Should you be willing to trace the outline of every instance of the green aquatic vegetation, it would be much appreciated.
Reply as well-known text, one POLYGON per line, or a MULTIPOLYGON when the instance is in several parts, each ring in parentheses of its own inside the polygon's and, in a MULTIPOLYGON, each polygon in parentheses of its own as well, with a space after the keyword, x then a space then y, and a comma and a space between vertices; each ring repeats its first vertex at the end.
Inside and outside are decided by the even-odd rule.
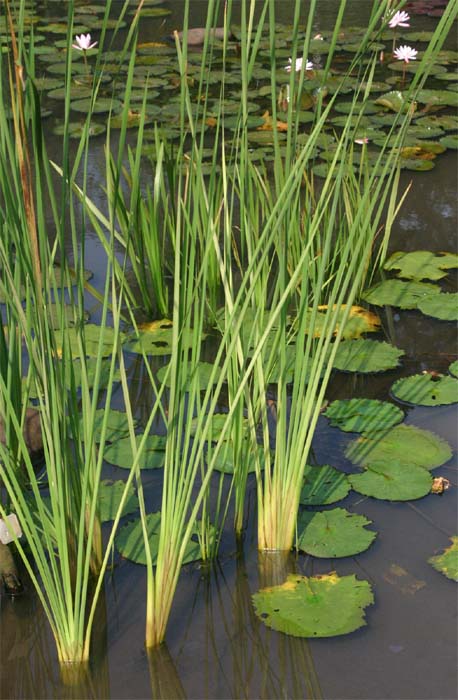
POLYGON ((329 465, 316 466, 306 465, 304 472, 303 483, 299 500, 300 504, 309 506, 316 505, 329 505, 345 498, 348 494, 350 487, 346 474, 329 465))
POLYGON ((378 533, 365 529, 372 521, 361 515, 351 513, 341 507, 328 510, 315 512, 301 512, 298 518, 298 539, 297 548, 316 557, 331 558, 353 556, 369 548, 378 533))
POLYGON ((452 362, 449 367, 448 369, 451 374, 455 377, 458 377, 458 360, 452 362))
POLYGON ((450 538, 452 544, 444 550, 442 554, 431 557, 428 561, 435 569, 451 580, 458 582, 458 536, 454 536, 450 538))
MULTIPOLYGON (((185 388, 194 383, 199 386, 202 391, 218 381, 217 374, 218 367, 215 367, 214 363, 200 362, 193 367, 192 371, 188 376, 186 380, 185 388)), ((158 380, 166 386, 171 386, 172 380, 170 374, 171 365, 165 365, 158 370, 157 375, 158 380)))
POLYGON ((126 489, 125 482, 120 480, 116 481, 106 479, 100 482, 99 498, 100 512, 100 518, 101 522, 107 522, 116 518, 121 501, 125 500, 120 513, 121 516, 128 515, 138 510, 139 504, 135 491, 132 485, 127 489, 127 498, 124 497, 126 489))
POLYGON ((325 411, 325 415, 329 420, 332 426, 337 427, 346 432, 350 432, 369 433, 375 431, 385 430, 403 421, 404 417, 403 411, 392 403, 372 399, 358 398, 356 399, 349 399, 337 400, 331 403, 325 411))
MULTIPOLYGON (((165 454, 166 440, 165 436, 151 435, 146 436, 136 435, 137 451, 141 444, 141 455, 137 463, 139 469, 152 469, 163 468, 165 461, 165 454)), ((104 459, 109 463, 124 469, 131 469, 134 462, 135 456, 130 437, 122 437, 105 448, 104 459)))
POLYGON ((377 341, 366 339, 360 339, 356 340, 347 340, 342 342, 338 347, 332 367, 341 371, 366 373, 379 372, 394 368, 398 366, 400 357, 404 356, 404 351, 395 347, 390 344, 383 341, 377 341))
POLYGON ((423 314, 445 321, 458 321, 458 293, 448 292, 450 293, 442 293, 424 297, 418 302, 417 307, 423 314))
POLYGON ((401 424, 381 433, 377 432, 373 434, 362 436, 349 444, 345 451, 346 457, 356 465, 364 467, 375 464, 380 465, 388 464, 392 461, 402 464, 418 466, 428 470, 436 468, 449 460, 453 454, 449 444, 444 440, 430 431, 411 425, 401 424))
POLYGON ((446 276, 449 269, 458 267, 458 255, 451 253, 433 253, 429 251, 416 251, 408 253, 400 252, 394 252, 384 264, 384 270, 398 270, 398 276, 404 278, 417 281, 425 279, 436 281, 446 276))
POLYGON ((433 480, 429 472, 422 466, 402 460, 392 458, 388 461, 378 461, 378 455, 374 453, 369 463, 365 463, 365 471, 360 474, 351 474, 348 478, 354 491, 373 498, 392 501, 408 501, 421 498, 430 493, 433 480))
POLYGON ((388 279, 373 286, 362 294, 362 298, 369 303, 379 306, 389 305, 398 307, 404 309, 415 309, 423 298, 440 293, 440 287, 434 284, 414 281, 408 282, 396 279, 388 279))
POLYGON ((416 405, 429 406, 434 406, 454 403, 458 402, 458 380, 449 376, 425 373, 402 378, 396 381, 391 388, 391 392, 396 399, 416 405))
POLYGON ((269 627, 279 632, 298 637, 331 637, 349 633, 365 625, 365 608, 375 602, 369 582, 357 579, 354 575, 339 577, 335 572, 327 575, 308 577, 290 574, 283 584, 262 589, 253 595, 253 602, 257 616, 269 627))

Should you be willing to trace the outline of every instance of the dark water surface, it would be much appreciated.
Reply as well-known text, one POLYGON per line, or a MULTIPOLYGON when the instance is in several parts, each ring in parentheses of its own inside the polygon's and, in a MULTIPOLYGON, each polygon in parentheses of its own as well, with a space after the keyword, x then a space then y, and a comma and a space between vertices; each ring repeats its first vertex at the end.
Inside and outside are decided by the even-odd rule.
MULTIPOLYGON (((210 569, 194 564, 184 567, 173 607, 164 648, 148 657, 144 647, 146 570, 116 556, 114 574, 108 577, 95 633, 90 679, 72 688, 62 685, 53 641, 39 603, 31 589, 22 599, 0 598, 2 698, 212 698, 292 698, 452 700, 457 697, 457 585, 434 570, 426 560, 449 545, 449 537, 457 532, 457 457, 434 472, 451 480, 452 488, 442 496, 432 496, 410 503, 388 503, 351 493, 344 506, 371 519, 378 536, 371 548, 356 557, 327 561, 291 555, 288 560, 258 555, 256 547, 254 482, 248 500, 249 510, 243 551, 238 550, 230 532, 224 537, 219 561, 210 569), (372 583, 376 604, 367 609, 367 626, 347 636, 318 640, 300 640, 267 629, 254 613, 250 596, 277 571, 280 581, 285 572, 353 574, 372 583)), ((383 315, 385 337, 407 353, 399 370, 368 378, 337 374, 329 387, 328 399, 358 396, 385 399, 395 378, 428 369, 444 371, 457 354, 456 325, 431 319, 413 310, 383 315)), ((391 250, 455 251, 457 239, 457 156, 451 151, 438 158, 434 172, 403 177, 403 183, 414 182, 392 233, 391 250)), ((458 449, 456 407, 408 408, 406 422, 432 430, 458 449)), ((349 468, 341 450, 352 437, 332 428, 321 417, 313 445, 315 461, 349 468)), ((369 2, 352 2, 353 14, 346 23, 362 23, 369 2)), ((324 28, 331 23, 336 3, 324 0, 319 7, 324 28)), ((194 27, 204 23, 206 2, 193 2, 194 27)), ((151 484, 151 505, 158 505, 157 475, 146 474, 145 485, 151 484)), ((179 26, 180 2, 173 2, 173 18, 166 18, 167 27, 179 26)), ((280 4, 284 22, 292 18, 288 2, 280 4)), ((434 27, 433 20, 424 19, 421 26, 434 27)), ((90 256, 96 265, 97 245, 90 256)))

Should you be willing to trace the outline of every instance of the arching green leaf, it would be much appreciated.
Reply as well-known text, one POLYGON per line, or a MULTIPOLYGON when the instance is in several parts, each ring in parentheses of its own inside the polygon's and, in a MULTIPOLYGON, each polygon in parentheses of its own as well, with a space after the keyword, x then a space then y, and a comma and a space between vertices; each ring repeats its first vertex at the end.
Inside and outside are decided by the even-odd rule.
POLYGON ((376 532, 365 529, 372 522, 362 515, 353 514, 343 508, 336 508, 330 510, 314 512, 307 512, 301 513, 298 522, 298 548, 316 557, 328 558, 353 556, 367 549, 376 537, 376 532))

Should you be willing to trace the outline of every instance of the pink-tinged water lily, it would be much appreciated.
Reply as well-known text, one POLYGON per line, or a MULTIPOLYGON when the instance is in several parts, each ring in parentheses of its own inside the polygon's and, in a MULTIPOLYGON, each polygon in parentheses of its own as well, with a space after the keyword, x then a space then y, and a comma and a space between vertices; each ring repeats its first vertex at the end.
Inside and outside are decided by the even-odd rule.
POLYGON ((396 11, 389 21, 389 27, 393 29, 397 27, 408 27, 410 26, 409 22, 410 18, 409 14, 404 11, 396 11))
POLYGON ((71 46, 78 50, 82 51, 86 51, 96 46, 98 42, 96 41, 91 43, 91 35, 88 33, 87 35, 81 34, 80 36, 76 35, 75 38, 76 43, 71 46))
POLYGON ((412 60, 416 60, 418 51, 409 46, 405 45, 401 46, 394 51, 394 56, 399 60, 401 60, 408 64, 412 60))
MULTIPOLYGON (((295 71, 297 72, 302 70, 303 68, 304 59, 302 58, 297 58, 295 62, 295 71)), ((313 69, 313 62, 306 60, 305 63, 305 70, 308 71, 313 69)), ((292 60, 290 57, 288 65, 284 68, 287 72, 291 72, 292 68, 292 60)))
POLYGON ((353 142, 360 145, 364 145, 369 143, 369 138, 367 137, 359 137, 361 138, 356 138, 353 142))

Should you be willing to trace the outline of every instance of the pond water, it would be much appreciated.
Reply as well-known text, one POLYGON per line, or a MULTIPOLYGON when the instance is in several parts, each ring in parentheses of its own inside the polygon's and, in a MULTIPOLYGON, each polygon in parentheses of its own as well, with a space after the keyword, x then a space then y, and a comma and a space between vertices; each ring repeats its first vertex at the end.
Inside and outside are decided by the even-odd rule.
MULTIPOLYGON (((148 655, 144 647, 146 570, 115 554, 113 572, 108 575, 96 627, 90 677, 75 686, 65 686, 60 676, 54 643, 40 605, 30 586, 22 598, 0 597, 1 651, 1 698, 190 698, 292 698, 452 700, 457 697, 457 607, 456 584, 433 569, 427 559, 449 545, 449 538, 457 532, 457 412, 454 406, 406 408, 406 423, 430 430, 448 441, 456 456, 433 474, 448 477, 452 487, 441 496, 431 495, 417 501, 399 503, 370 499, 351 491, 343 506, 370 519, 378 535, 372 547, 355 557, 328 560, 293 554, 286 560, 272 555, 259 555, 256 548, 255 483, 251 481, 244 546, 238 548, 228 526, 217 562, 211 568, 192 563, 183 568, 163 648, 148 655), (268 629, 255 614, 250 596, 277 570, 280 578, 286 571, 309 575, 337 571, 339 575, 354 574, 371 582, 376 602, 366 610, 367 625, 350 635, 318 640, 297 639, 268 629)), ((329 386, 327 400, 355 397, 386 399, 395 379, 428 370, 444 372, 457 356, 456 325, 412 311, 381 311, 383 337, 406 352, 399 369, 367 377, 336 372, 329 386)), ((402 174, 402 186, 414 182, 394 227, 389 250, 455 251, 457 230, 457 152, 448 151, 437 159, 434 172, 402 174)), ((316 464, 334 464, 349 472, 352 467, 342 451, 355 436, 330 427, 328 420, 321 416, 312 446, 316 464)), ((143 36, 162 36, 181 24, 182 2, 169 2, 172 15, 145 23, 143 36)), ((100 285, 104 269, 95 237, 89 252, 96 286, 100 285)), ((159 502, 158 477, 154 472, 145 476, 149 507, 157 508, 159 502)), ((332 26, 336 2, 321 2, 317 19, 323 29, 332 26)), ((353 1, 347 24, 362 24, 367 10, 366 1, 353 1)), ((204 24, 206 2, 192 2, 192 27, 204 24)), ((98 147, 95 143, 91 171, 96 181, 103 138, 98 147)), ((285 1, 279 4, 279 16, 285 23, 292 19, 291 5, 285 1)), ((419 28, 433 29, 435 19, 418 17, 419 28)), ((455 270, 446 281, 448 291, 457 291, 455 270)), ((118 469, 106 465, 105 477, 119 478, 118 469)))

